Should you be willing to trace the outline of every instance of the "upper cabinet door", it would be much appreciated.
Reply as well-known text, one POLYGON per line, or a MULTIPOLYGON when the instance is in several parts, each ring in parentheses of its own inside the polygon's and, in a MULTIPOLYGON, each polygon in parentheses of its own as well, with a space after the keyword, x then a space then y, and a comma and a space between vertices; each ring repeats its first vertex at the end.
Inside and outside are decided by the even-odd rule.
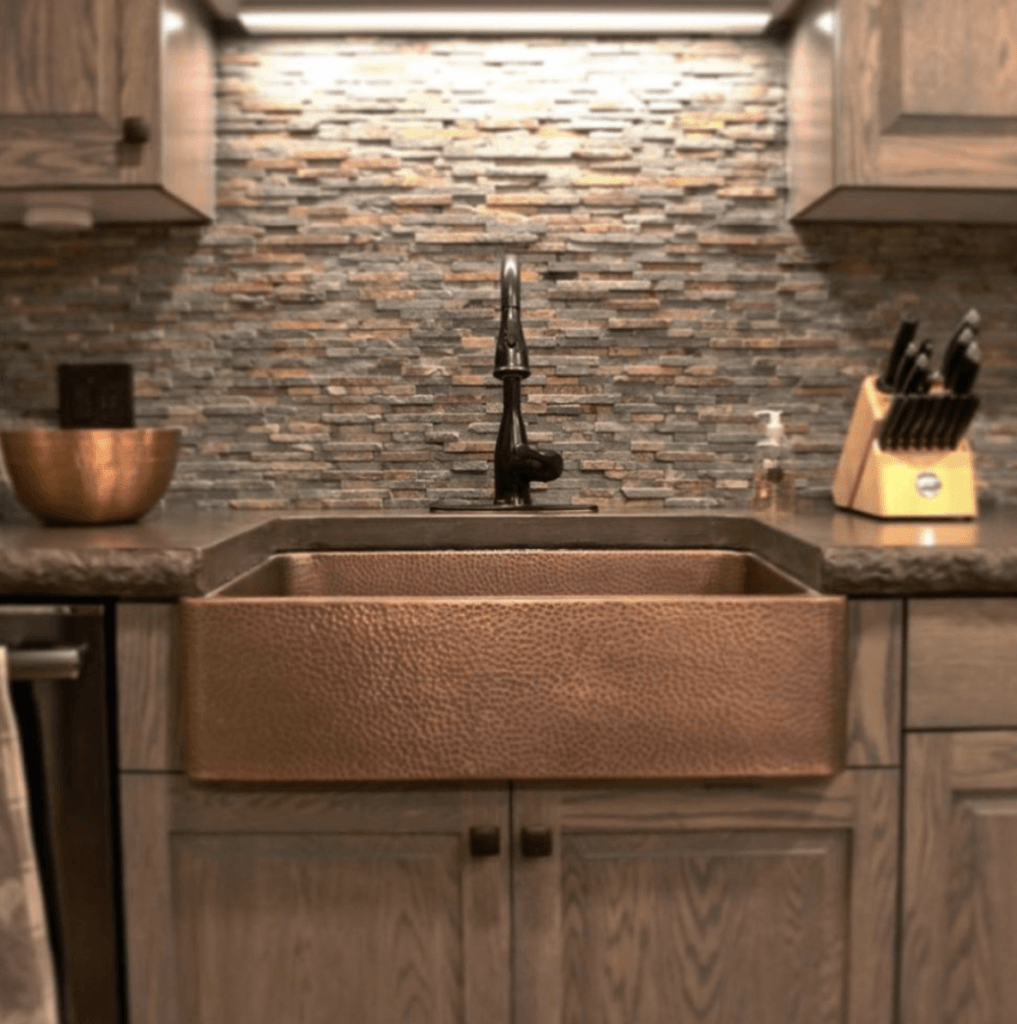
POLYGON ((116 182, 118 168, 116 144, 122 134, 120 103, 120 38, 117 0, 11 0, 0 13, 0 128, 6 142, 0 149, 0 176, 5 186, 34 185, 41 183, 116 182))
POLYGON ((215 204, 215 52, 209 17, 199 0, 0 0, 0 222, 43 223, 36 214, 48 207, 73 208, 93 223, 141 221, 204 221, 211 218, 215 204))
POLYGON ((842 4, 841 24, 843 56, 840 80, 845 129, 841 173, 845 180, 884 186, 913 187, 1013 189, 1017 162, 1017 6, 1010 0, 979 0, 963 4, 952 0, 868 0, 864 3, 842 4), (859 85, 852 91, 848 75, 859 74, 859 85))
POLYGON ((1012 135, 1017 114, 1017 10, 1011 0, 979 0, 975 3, 958 3, 954 0, 891 0, 880 5, 888 29, 884 30, 884 52, 888 72, 892 73, 895 61, 899 62, 900 74, 888 99, 891 116, 928 120, 929 129, 964 130, 967 118, 986 119, 985 128, 1012 135))
POLYGON ((1008 0, 812 0, 805 8, 792 43, 790 105, 791 216, 806 219, 935 220, 1017 222, 1017 5, 1008 0))

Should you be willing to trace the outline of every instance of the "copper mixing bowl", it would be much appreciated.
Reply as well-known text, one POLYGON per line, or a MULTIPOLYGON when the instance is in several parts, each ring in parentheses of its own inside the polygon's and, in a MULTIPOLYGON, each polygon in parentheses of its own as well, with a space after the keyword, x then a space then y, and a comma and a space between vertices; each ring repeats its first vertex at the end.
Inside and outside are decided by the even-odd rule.
POLYGON ((181 432, 173 428, 43 429, 0 431, 0 445, 10 482, 18 501, 45 522, 60 524, 109 524, 135 521, 149 511, 165 492, 175 468, 181 432))

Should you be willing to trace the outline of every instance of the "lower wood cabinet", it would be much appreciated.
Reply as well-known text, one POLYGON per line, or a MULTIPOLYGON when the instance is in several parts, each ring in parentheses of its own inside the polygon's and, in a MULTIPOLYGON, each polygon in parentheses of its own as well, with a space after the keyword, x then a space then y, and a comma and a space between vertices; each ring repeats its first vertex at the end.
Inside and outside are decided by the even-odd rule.
POLYGON ((507 788, 428 791, 242 791, 190 787, 181 775, 127 774, 121 776, 129 1016, 131 1024, 307 1024, 318 1022, 385 1024, 389 1022, 509 1024, 509 856, 470 857, 464 838, 475 824, 508 834, 509 798, 507 788))
POLYGON ((1017 1020, 1017 731, 1000 731, 911 733, 906 740, 905 823, 901 973, 901 1024, 1014 1024, 1017 1020))
POLYGON ((898 865, 898 769, 850 769, 829 782, 750 786, 513 786, 386 789, 230 789, 192 786, 179 774, 127 773, 121 775, 130 1021, 134 1024, 299 1024, 317 1022, 455 1024, 673 1024, 679 1022, 778 1024, 892 1024, 898 865))

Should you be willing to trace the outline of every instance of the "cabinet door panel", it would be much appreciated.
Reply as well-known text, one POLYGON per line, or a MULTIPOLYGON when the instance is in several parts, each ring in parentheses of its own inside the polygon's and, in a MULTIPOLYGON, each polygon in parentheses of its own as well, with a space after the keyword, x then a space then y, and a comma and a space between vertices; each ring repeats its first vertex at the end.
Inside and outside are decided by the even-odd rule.
POLYGON ((523 789, 515 795, 514 820, 520 826, 552 829, 551 856, 517 859, 513 894, 516 930, 514 990, 518 1024, 708 1022, 889 1024, 892 1017, 897 851, 897 771, 890 769, 849 771, 828 784, 773 788, 575 790, 523 789))
MULTIPOLYGON (((982 598, 935 598, 909 599, 907 653, 908 671, 906 724, 910 729, 965 728, 1006 728, 1017 726, 1017 688, 1012 684, 1017 670, 1017 599, 1010 597, 982 598)), ((971 743, 965 739, 965 750, 971 743)))
POLYGON ((1012 1024, 1017 1018, 1017 887, 1014 883, 1014 866, 1017 862, 1017 732, 910 734, 907 739, 906 764, 901 1024, 1012 1024))
POLYGON ((470 858, 466 836, 471 825, 495 825, 508 835, 507 789, 441 790, 432 792, 236 790, 197 789, 176 775, 125 774, 122 778, 125 896, 130 1015, 133 1024, 194 1024, 361 1021, 383 1024, 508 1024, 508 855, 470 858))
POLYGON ((443 1022, 463 1020, 461 993, 462 966, 458 927, 461 918, 459 836, 182 835, 175 838, 171 851, 176 909, 177 961, 183 1019, 194 1024, 217 1024, 224 1021, 315 1020, 326 1007, 338 1020, 443 1022))
POLYGON ((843 893, 846 835, 838 832, 781 835, 762 833, 616 836, 569 834, 562 837, 563 966, 562 1021, 600 1020, 614 1022, 679 1020, 719 1022, 779 1019, 791 1024, 840 1022, 844 997, 841 971, 846 925, 843 893))
POLYGON ((884 61, 889 72, 899 68, 899 80, 892 82, 897 116, 929 119, 927 128, 964 129, 965 120, 972 117, 997 123, 982 126, 1004 132, 1017 126, 1017 8, 1010 0, 979 0, 976 6, 949 0, 895 0, 885 4, 889 30, 884 33, 884 61))
POLYGON ((117 173, 117 141, 121 131, 117 3, 113 0, 23 0, 7 7, 0 43, 0 180, 5 187, 30 187, 48 184, 115 181, 117 173))
POLYGON ((990 67, 977 32, 953 30, 958 18, 963 23, 980 21, 985 15, 948 0, 841 0, 840 11, 839 103, 842 125, 837 152, 837 183, 887 187, 945 189, 1012 189, 1013 159, 1017 129, 1017 68, 1011 53, 1015 16, 1007 0, 988 0, 978 6, 994 8, 987 21, 995 21, 993 52, 997 58, 990 67), (942 49, 937 41, 940 33, 950 37, 949 45, 942 49), (967 92, 967 102, 957 98, 967 92))
POLYGON ((4 5, 3 30, 0 34, 0 116, 20 119, 23 125, 52 123, 54 119, 66 126, 112 128, 116 115, 117 94, 116 68, 117 50, 115 0, 18 0, 4 5))

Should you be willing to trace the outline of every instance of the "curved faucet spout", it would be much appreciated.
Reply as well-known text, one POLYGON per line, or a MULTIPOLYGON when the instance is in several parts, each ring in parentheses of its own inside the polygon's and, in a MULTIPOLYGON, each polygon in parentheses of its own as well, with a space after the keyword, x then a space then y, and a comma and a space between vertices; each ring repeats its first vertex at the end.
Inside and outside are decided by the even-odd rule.
POLYGON ((506 374, 518 374, 522 377, 529 376, 530 372, 527 348, 521 324, 520 299, 520 277, 518 259, 510 254, 503 256, 501 267, 501 317, 496 349, 494 375, 503 380, 506 374))

